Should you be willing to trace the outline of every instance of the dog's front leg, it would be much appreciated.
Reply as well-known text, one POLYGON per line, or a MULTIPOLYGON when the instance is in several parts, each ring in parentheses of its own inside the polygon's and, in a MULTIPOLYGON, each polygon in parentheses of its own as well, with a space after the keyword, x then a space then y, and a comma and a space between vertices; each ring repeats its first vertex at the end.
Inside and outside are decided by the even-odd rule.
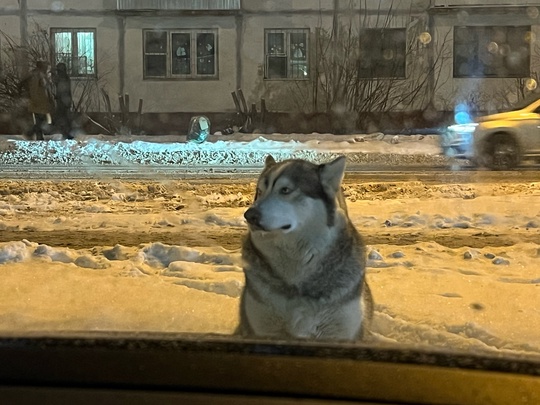
POLYGON ((254 298, 248 291, 244 296, 244 300, 245 316, 246 320, 249 325, 249 329, 255 336, 264 337, 282 338, 287 336, 287 333, 285 323, 283 319, 269 303, 263 303, 254 298))
POLYGON ((363 320, 363 316, 359 300, 352 300, 349 302, 341 305, 337 308, 322 308, 319 314, 314 337, 319 340, 334 341, 356 341, 361 339, 361 332, 363 320))

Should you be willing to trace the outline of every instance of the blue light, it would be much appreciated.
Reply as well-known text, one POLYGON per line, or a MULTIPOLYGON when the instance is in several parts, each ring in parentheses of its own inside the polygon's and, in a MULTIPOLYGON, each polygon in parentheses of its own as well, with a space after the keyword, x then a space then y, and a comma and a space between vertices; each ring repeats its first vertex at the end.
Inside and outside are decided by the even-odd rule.
POLYGON ((469 113, 467 112, 462 112, 464 111, 460 112, 457 112, 455 115, 455 122, 458 124, 466 124, 471 122, 472 121, 469 113))
POLYGON ((464 103, 456 104, 454 117, 456 124, 464 124, 471 123, 472 121, 471 115, 470 115, 468 106, 464 103))

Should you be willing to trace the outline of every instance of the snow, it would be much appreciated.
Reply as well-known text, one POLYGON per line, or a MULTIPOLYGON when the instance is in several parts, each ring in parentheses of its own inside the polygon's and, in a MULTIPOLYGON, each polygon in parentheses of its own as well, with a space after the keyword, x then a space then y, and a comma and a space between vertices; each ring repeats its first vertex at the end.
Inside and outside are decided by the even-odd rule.
MULTIPOLYGON (((242 215, 252 198, 253 182, 196 183, 180 179, 132 180, 97 178, 86 180, 0 180, 0 299, 0 333, 7 335, 74 333, 82 331, 102 331, 233 334, 238 321, 238 302, 244 284, 238 238, 248 230, 242 215)), ((530 182, 513 183, 425 184, 418 182, 390 182, 364 183, 344 181, 350 218, 369 242, 367 278, 374 295, 376 311, 369 344, 532 356, 540 356, 540 246, 536 243, 540 232, 538 205, 540 183, 530 182)), ((82 137, 67 141, 31 142, 16 136, 0 140, 0 165, 25 164, 73 165, 88 163, 104 165, 196 165, 208 158, 213 164, 261 166, 265 156, 270 152, 278 159, 301 157, 324 162, 336 154, 346 153, 350 162, 419 162, 429 164, 445 162, 435 136, 400 137, 397 144, 391 136, 371 135, 243 135, 232 138, 216 137, 201 145, 187 143, 177 137, 82 137)))
POLYGON ((56 136, 50 137, 49 142, 37 142, 25 140, 20 136, 12 136, 0 141, 0 164, 9 165, 27 164, 56 165, 180 165, 187 167, 200 165, 231 166, 239 165, 260 166, 267 154, 271 152, 277 160, 292 158, 302 158, 317 162, 327 161, 338 154, 347 154, 351 163, 378 163, 380 155, 408 157, 402 163, 419 163, 426 159, 440 165, 448 162, 447 158, 441 157, 438 136, 432 135, 402 136, 398 144, 391 142, 393 137, 382 134, 338 136, 329 134, 293 134, 289 135, 277 134, 260 135, 254 134, 237 134, 231 142, 232 136, 210 136, 209 141, 201 144, 186 142, 186 136, 88 136, 80 135, 74 140, 60 141, 56 136))

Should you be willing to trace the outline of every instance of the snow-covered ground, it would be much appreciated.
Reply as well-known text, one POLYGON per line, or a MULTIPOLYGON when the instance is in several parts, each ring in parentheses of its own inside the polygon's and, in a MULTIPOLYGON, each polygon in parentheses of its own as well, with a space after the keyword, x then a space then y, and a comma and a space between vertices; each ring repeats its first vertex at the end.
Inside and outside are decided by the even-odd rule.
MULTIPOLYGON (((233 334, 238 320, 238 302, 243 283, 239 246, 246 229, 243 213, 251 200, 254 184, 236 179, 214 183, 169 179, 132 181, 104 178, 88 180, 0 180, 0 334, 13 334, 94 331, 141 331, 233 334)), ((369 245, 368 278, 376 304, 372 343, 383 345, 415 345, 452 350, 540 356, 540 246, 539 183, 497 184, 425 184, 418 182, 391 182, 361 183, 345 180, 344 188, 352 220, 369 245)), ((208 153, 219 163, 228 152, 237 163, 259 165, 268 152, 277 158, 304 157, 323 161, 338 153, 365 157, 390 164, 408 162, 444 162, 435 137, 350 136, 314 135, 297 136, 279 135, 261 137, 242 135, 233 139, 219 138, 197 146, 166 137, 148 139, 88 137, 70 141, 32 142, 14 138, 0 141, 0 164, 14 164, 26 156, 24 163, 50 163, 51 155, 59 165, 90 160, 95 164, 191 164, 208 153)))

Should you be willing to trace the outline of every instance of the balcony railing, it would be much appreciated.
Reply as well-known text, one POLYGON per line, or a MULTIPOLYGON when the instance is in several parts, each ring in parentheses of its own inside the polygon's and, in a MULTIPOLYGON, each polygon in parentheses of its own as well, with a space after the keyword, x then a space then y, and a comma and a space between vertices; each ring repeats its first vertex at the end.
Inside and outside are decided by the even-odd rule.
POLYGON ((117 0, 117 10, 240 10, 240 0, 117 0))

